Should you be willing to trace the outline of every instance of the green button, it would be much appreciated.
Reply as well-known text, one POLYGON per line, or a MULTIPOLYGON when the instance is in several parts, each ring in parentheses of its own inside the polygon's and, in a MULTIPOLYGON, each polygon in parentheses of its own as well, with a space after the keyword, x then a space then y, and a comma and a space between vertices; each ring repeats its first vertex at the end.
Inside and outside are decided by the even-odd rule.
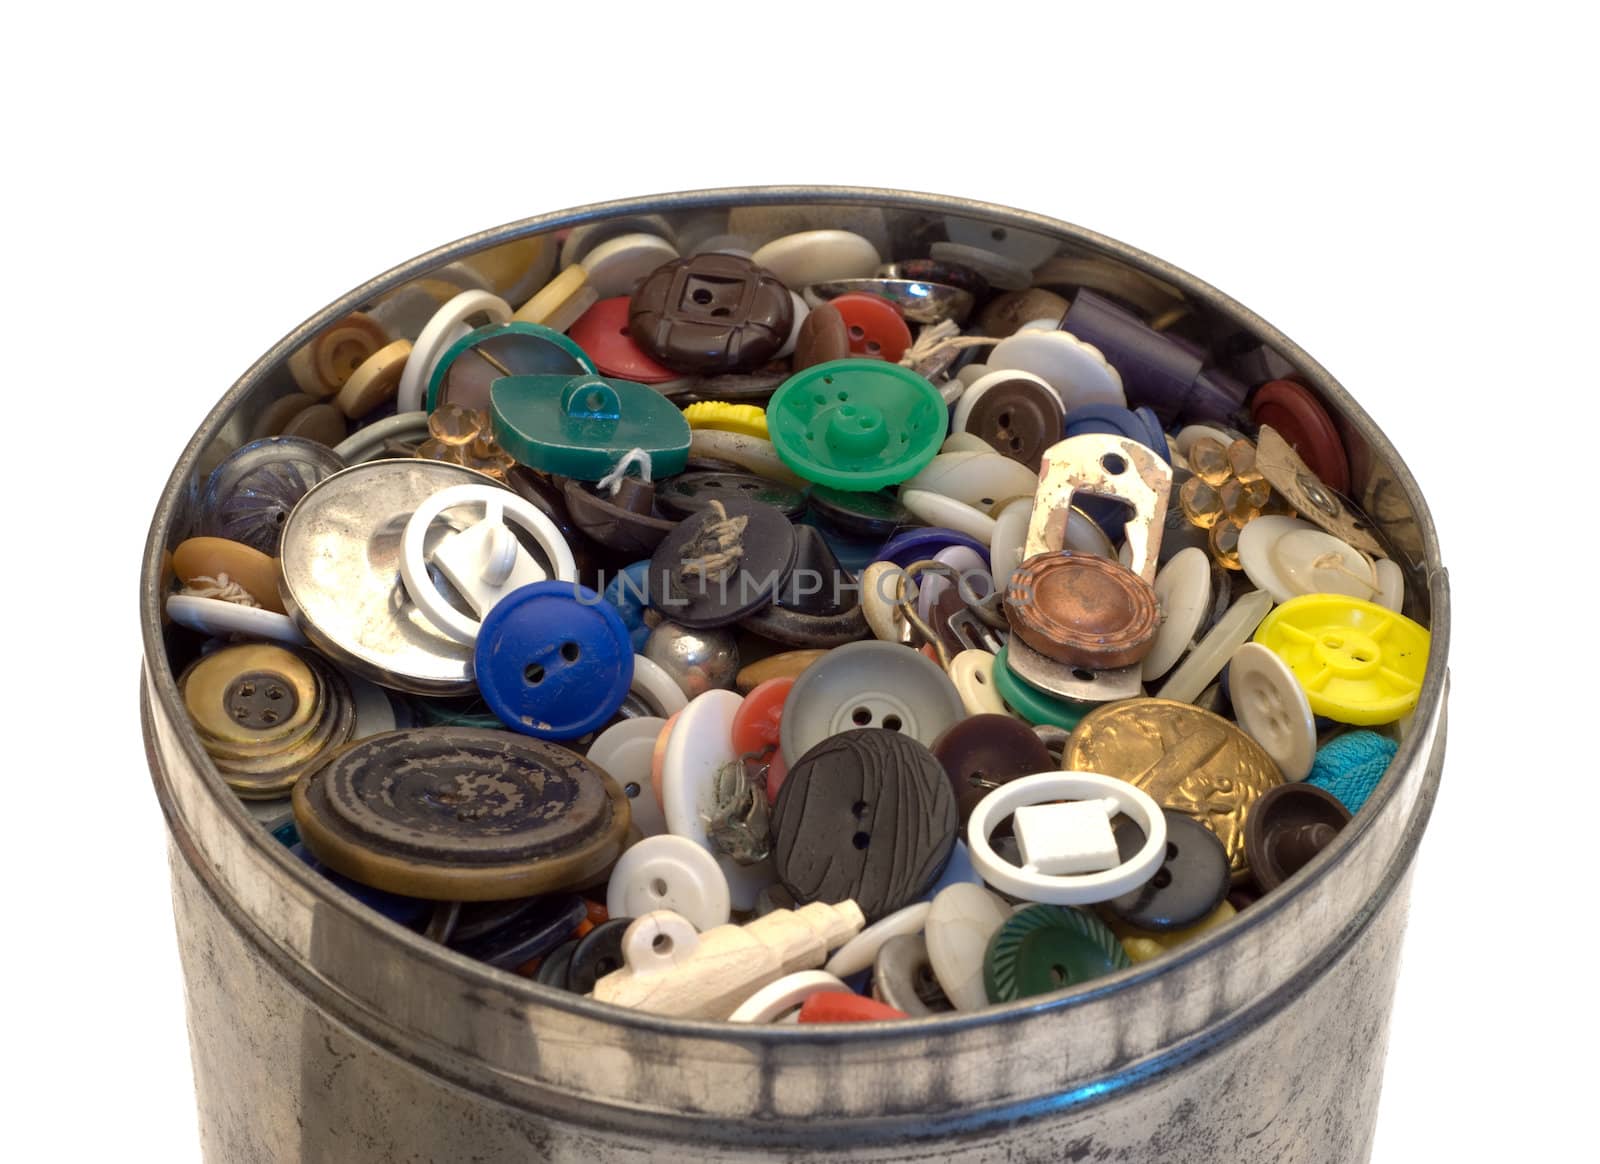
MULTIPOLYGON (((463 336, 446 350, 435 366, 428 382, 425 399, 425 409, 431 413, 438 407, 441 387, 459 359, 473 361, 476 385, 466 388, 465 396, 472 397, 500 377, 538 374, 571 376, 582 373, 597 373, 595 365, 579 346, 566 335, 539 324, 515 321, 478 328, 463 336)), ((455 400, 468 407, 483 408, 484 398, 455 400)))
POLYGON ((938 391, 924 377, 904 367, 879 360, 849 359, 816 364, 787 379, 767 406, 767 427, 778 455, 793 471, 810 481, 850 492, 873 491, 905 480, 924 468, 937 452, 947 434, 948 410, 938 391))
POLYGON ((645 385, 593 375, 530 375, 501 378, 492 385, 490 399, 494 435, 501 448, 518 462, 533 469, 585 481, 597 481, 612 471, 623 456, 637 447, 651 457, 650 474, 655 479, 681 472, 687 463, 691 429, 680 411, 659 393, 645 385))
POLYGON ((1010 917, 991 938, 984 961, 984 986, 990 1002, 999 1003, 1040 995, 1077 985, 1131 966, 1131 961, 1114 933, 1094 915, 1074 908, 1038 903, 1022 909, 1010 917))
POLYGON ((996 688, 1004 702, 1019 716, 1030 723, 1052 725, 1068 730, 1074 729, 1085 715, 1099 705, 1061 699, 1037 690, 1019 679, 1009 670, 1007 648, 1003 647, 996 655, 993 671, 996 688))

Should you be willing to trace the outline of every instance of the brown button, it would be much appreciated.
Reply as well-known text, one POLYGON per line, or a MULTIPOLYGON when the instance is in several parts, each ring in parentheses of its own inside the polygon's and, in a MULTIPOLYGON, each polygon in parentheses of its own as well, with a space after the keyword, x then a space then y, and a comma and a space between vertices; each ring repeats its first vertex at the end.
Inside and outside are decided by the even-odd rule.
POLYGON ((1286 783, 1267 790, 1249 810, 1245 822, 1245 847, 1249 866, 1257 886, 1263 893, 1272 890, 1299 870, 1328 845, 1351 818, 1351 814, 1336 797, 1319 787, 1302 783, 1286 783))
POLYGON ((631 477, 624 477, 617 493, 613 496, 598 492, 576 480, 566 479, 562 483, 563 498, 574 525, 588 537, 610 549, 636 557, 648 556, 675 527, 677 521, 656 517, 653 512, 654 486, 631 477))
POLYGON ((278 590, 279 566, 278 560, 249 545, 221 538, 201 536, 188 539, 177 546, 173 553, 173 569, 179 579, 187 585, 201 578, 219 580, 223 575, 240 586, 265 609, 279 613, 285 612, 278 590))
POLYGON ((793 298, 776 276, 745 258, 729 254, 709 253, 665 263, 645 278, 632 295, 629 307, 629 326, 635 340, 662 363, 677 370, 712 374, 755 369, 777 354, 793 329, 793 298))
POLYGON ((1026 290, 1006 292, 999 295, 983 309, 978 318, 978 333, 989 337, 1002 338, 1014 334, 1023 324, 1040 319, 1061 320, 1071 305, 1064 297, 1043 288, 1031 288, 1026 290))
POLYGON ((1068 551, 1053 551, 1032 556, 1013 574, 1006 598, 1007 617, 1014 631, 1032 648, 1065 664, 1095 669, 1119 668, 1139 662, 1150 649, 1161 617, 1153 586, 1119 563, 1098 556, 1068 551))
POLYGON ((1038 472, 1046 449, 1060 441, 1064 430, 1064 412, 1059 396, 1047 385, 1035 379, 1016 377, 990 385, 975 400, 965 420, 965 431, 978 436, 1001 454, 1038 472))
POLYGON ((825 303, 813 309, 801 325, 793 358, 793 367, 796 372, 829 361, 848 358, 851 354, 849 328, 841 312, 830 304, 825 303))
POLYGON ((762 683, 775 678, 795 678, 813 663, 828 654, 828 649, 804 649, 783 652, 749 664, 741 668, 737 674, 735 682, 737 690, 742 694, 747 694, 762 683))
POLYGON ((1349 488, 1349 461, 1340 436, 1328 412, 1309 390, 1292 380, 1274 380, 1262 386, 1251 400, 1251 417, 1256 425, 1267 425, 1276 430, 1301 457, 1323 483, 1336 492, 1345 494, 1349 488))
POLYGON ((344 414, 331 404, 322 403, 311 406, 298 413, 284 426, 281 435, 300 437, 331 448, 343 441, 348 434, 348 423, 344 414))
POLYGON ((1022 776, 1052 771, 1059 767, 1044 744, 1026 724, 1012 716, 999 714, 979 714, 959 721, 946 728, 929 747, 949 776, 956 795, 961 828, 965 830, 970 815, 980 801, 993 789, 1022 776))

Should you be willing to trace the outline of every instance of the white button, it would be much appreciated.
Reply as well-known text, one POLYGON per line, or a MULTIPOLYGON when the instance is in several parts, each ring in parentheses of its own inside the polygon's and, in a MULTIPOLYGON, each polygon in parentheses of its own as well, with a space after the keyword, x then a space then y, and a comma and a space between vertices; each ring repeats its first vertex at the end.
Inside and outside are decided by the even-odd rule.
POLYGON ((223 600, 174 593, 166 599, 166 613, 177 625, 220 637, 236 634, 296 646, 306 646, 306 639, 288 615, 223 600))
POLYGON ((1241 727, 1259 742, 1278 767, 1286 781, 1302 781, 1309 775, 1316 751, 1317 737, 1313 715, 1306 693, 1285 662, 1267 646, 1252 642, 1239 647, 1230 660, 1228 688, 1235 715, 1241 727))
POLYGON ((965 881, 947 887, 934 897, 925 925, 925 934, 930 963, 942 989, 957 1010, 975 1010, 989 1005, 983 981, 983 967, 989 940, 1011 915, 1006 903, 987 889, 965 881))
POLYGON ((1031 271, 1056 253, 1060 245, 1057 239, 1024 230, 947 215, 944 219, 945 232, 950 242, 983 250, 1005 258, 1031 271))
MULTIPOLYGON (((643 839, 625 851, 614 866, 607 888, 606 907, 612 917, 640 917, 658 910, 670 910, 681 915, 702 932, 728 922, 731 915, 729 887, 719 865, 704 848, 685 838, 662 834, 643 839)), ((650 795, 647 781, 643 793, 650 795)))
POLYGON ((824 968, 828 973, 844 978, 867 969, 873 965, 879 950, 888 940, 901 935, 921 933, 931 909, 930 902, 917 902, 892 913, 855 935, 830 958, 824 968))
POLYGON ((403 372, 397 393, 397 413, 423 409, 426 389, 436 364, 450 346, 473 330, 468 321, 474 316, 483 316, 488 324, 501 324, 511 321, 512 309, 504 300, 485 290, 464 291, 444 303, 423 328, 416 340, 403 372))
POLYGON ((659 267, 678 258, 678 251, 664 239, 646 233, 633 233, 614 238, 595 247, 581 262, 588 284, 601 299, 632 294, 638 283, 659 267))
POLYGON ((1206 551, 1197 547, 1188 547, 1178 552, 1158 571, 1154 586, 1162 620, 1153 644, 1143 663, 1142 676, 1147 683, 1165 674, 1194 643, 1212 600, 1211 560, 1206 551))
POLYGON ((934 457, 927 466, 900 485, 901 490, 923 490, 933 492, 988 513, 998 503, 1021 497, 1033 497, 1038 485, 1037 475, 1025 466, 986 447, 981 451, 942 453, 934 457))
POLYGON ((623 789, 629 799, 633 823, 645 838, 667 833, 665 818, 652 787, 651 768, 655 743, 666 721, 662 718, 650 716, 623 720, 606 729, 592 743, 586 755, 588 760, 609 774, 623 789))
POLYGON ((1245 524, 1239 533, 1238 552, 1242 568, 1251 581, 1281 603, 1303 594, 1328 593, 1372 600, 1380 590, 1371 560, 1342 540, 1302 520, 1280 515, 1263 515, 1245 524))
POLYGON ((728 1016, 728 1022, 767 1023, 782 1021, 786 1014, 802 1005, 806 999, 817 993, 838 992, 850 993, 849 988, 834 975, 823 970, 805 970, 788 975, 762 987, 750 996, 728 1016))
POLYGON ((789 235, 774 240, 759 248, 750 258, 756 265, 767 268, 791 291, 800 290, 814 283, 872 276, 881 262, 877 249, 865 238, 852 232, 839 230, 812 230, 789 235))
POLYGON ((1166 680, 1155 696, 1191 704, 1217 676, 1236 650, 1247 641, 1274 604, 1271 595, 1263 590, 1252 590, 1236 600, 1218 622, 1201 640, 1166 680))
POLYGON ((1015 835, 1020 855, 1026 867, 1051 875, 1063 875, 1102 872, 1120 864, 1119 851, 1111 829, 1110 817, 1118 811, 1117 802, 1107 800, 1089 800, 1048 804, 1026 805, 1017 809, 1013 818, 1015 835))
POLYGON ((1066 411, 1085 404, 1096 403, 1125 406, 1126 400, 1120 376, 1097 348, 1064 331, 1021 331, 1001 341, 991 352, 987 362, 989 368, 1030 372, 1047 382, 1058 394, 1066 411))
POLYGON ((1011 577, 1023 560, 1023 548, 1033 509, 1033 498, 1017 498, 1006 504, 995 517, 995 530, 990 544, 992 576, 997 587, 1002 593, 1008 588, 1011 577))
POLYGON ((994 685, 993 674, 995 664, 993 655, 983 649, 969 649, 957 653, 951 660, 948 673, 969 715, 990 714, 1009 714, 994 685))
POLYGON ((995 519, 974 507, 932 491, 913 489, 902 489, 898 498, 905 509, 930 526, 951 529, 968 535, 986 546, 993 540, 995 519))
POLYGON ((799 294, 792 290, 790 292, 794 310, 794 315, 791 331, 783 347, 772 359, 781 360, 791 357, 797 345, 799 333, 810 312, 811 308, 799 294))
POLYGON ((955 431, 948 436, 940 449, 940 453, 977 453, 993 451, 991 446, 978 435, 962 431, 955 431))
POLYGON ((1377 560, 1374 565, 1379 591, 1374 601, 1388 609, 1397 613, 1401 612, 1404 599, 1404 575, 1402 569, 1395 561, 1386 558, 1377 560))
POLYGON ((687 705, 687 696, 679 685, 661 665, 643 655, 635 654, 633 678, 630 687, 630 693, 639 696, 662 717, 671 717, 687 705))
POLYGON ((662 805, 668 830, 710 851, 726 878, 734 907, 741 910, 754 909, 759 892, 777 879, 770 858, 746 867, 730 857, 712 852, 705 819, 711 811, 716 779, 723 766, 739 762, 732 743, 732 720, 744 698, 734 692, 718 689, 704 693, 688 703, 678 715, 668 736, 663 765, 662 805))
MULTIPOLYGON (((952 415, 951 424, 952 431, 964 431, 976 404, 996 385, 1020 379, 1033 382, 1047 388, 1052 386, 1041 377, 1032 373, 1003 368, 991 371, 986 368, 985 374, 970 383, 964 391, 952 415)), ((985 441, 985 448, 990 448, 985 441)))

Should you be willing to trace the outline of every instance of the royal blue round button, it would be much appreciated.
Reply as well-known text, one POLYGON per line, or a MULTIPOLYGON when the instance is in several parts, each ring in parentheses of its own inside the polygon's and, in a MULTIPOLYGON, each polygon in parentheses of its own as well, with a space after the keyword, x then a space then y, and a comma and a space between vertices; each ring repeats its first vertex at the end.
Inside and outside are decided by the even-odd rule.
POLYGON ((644 614, 648 604, 648 587, 649 559, 644 559, 628 566, 617 572, 605 586, 603 597, 618 613, 630 634, 633 650, 637 653, 641 651, 653 628, 645 624, 644 614))
POLYGON ((1063 428, 1067 437, 1096 433, 1125 436, 1149 447, 1170 464, 1170 453, 1160 422, 1150 408, 1131 410, 1117 405, 1092 403, 1075 407, 1066 414, 1063 428))
POLYGON ((634 655, 628 630, 616 609, 591 590, 570 582, 550 580, 521 587, 495 605, 481 624, 475 651, 476 678, 482 697, 501 722, 517 732, 544 739, 572 739, 600 727, 617 711, 631 687, 634 655))
POLYGON ((989 548, 969 535, 952 529, 937 527, 918 527, 898 533, 882 546, 877 555, 878 561, 889 561, 904 568, 919 560, 931 558, 941 550, 957 545, 969 548, 978 553, 987 567, 989 560, 989 548))

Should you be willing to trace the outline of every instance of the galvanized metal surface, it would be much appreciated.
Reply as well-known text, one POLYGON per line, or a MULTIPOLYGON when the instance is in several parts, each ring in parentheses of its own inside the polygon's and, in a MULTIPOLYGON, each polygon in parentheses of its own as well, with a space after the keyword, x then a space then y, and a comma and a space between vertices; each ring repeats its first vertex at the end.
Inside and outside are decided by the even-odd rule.
POLYGON ((1418 488, 1380 432, 1322 368, 1256 317, 1190 276, 1110 240, 1038 216, 951 199, 886 191, 802 188, 686 194, 592 207, 494 230, 410 262, 325 309, 268 353, 230 391, 190 444, 157 511, 144 566, 140 604, 146 644, 145 717, 151 768, 171 830, 176 916, 184 958, 204 1147, 212 1160, 531 1160, 792 1158, 1209 1161, 1350 1161, 1368 1156, 1411 862, 1432 804, 1442 767, 1449 605, 1436 539, 1418 488), (1431 624, 1434 648, 1420 703, 1390 774, 1367 808, 1313 864, 1225 929, 1071 995, 968 1014, 865 1028, 735 1028, 622 1012, 479 965, 371 914, 299 864, 258 825, 216 776, 182 713, 159 627, 160 562, 201 470, 284 385, 283 361, 304 339, 352 308, 425 272, 516 235, 643 211, 682 215, 733 205, 799 224, 872 220, 876 211, 966 215, 1007 228, 1046 232, 1159 277, 1219 323, 1261 337, 1338 409, 1361 503, 1408 569, 1412 608, 1431 624))

